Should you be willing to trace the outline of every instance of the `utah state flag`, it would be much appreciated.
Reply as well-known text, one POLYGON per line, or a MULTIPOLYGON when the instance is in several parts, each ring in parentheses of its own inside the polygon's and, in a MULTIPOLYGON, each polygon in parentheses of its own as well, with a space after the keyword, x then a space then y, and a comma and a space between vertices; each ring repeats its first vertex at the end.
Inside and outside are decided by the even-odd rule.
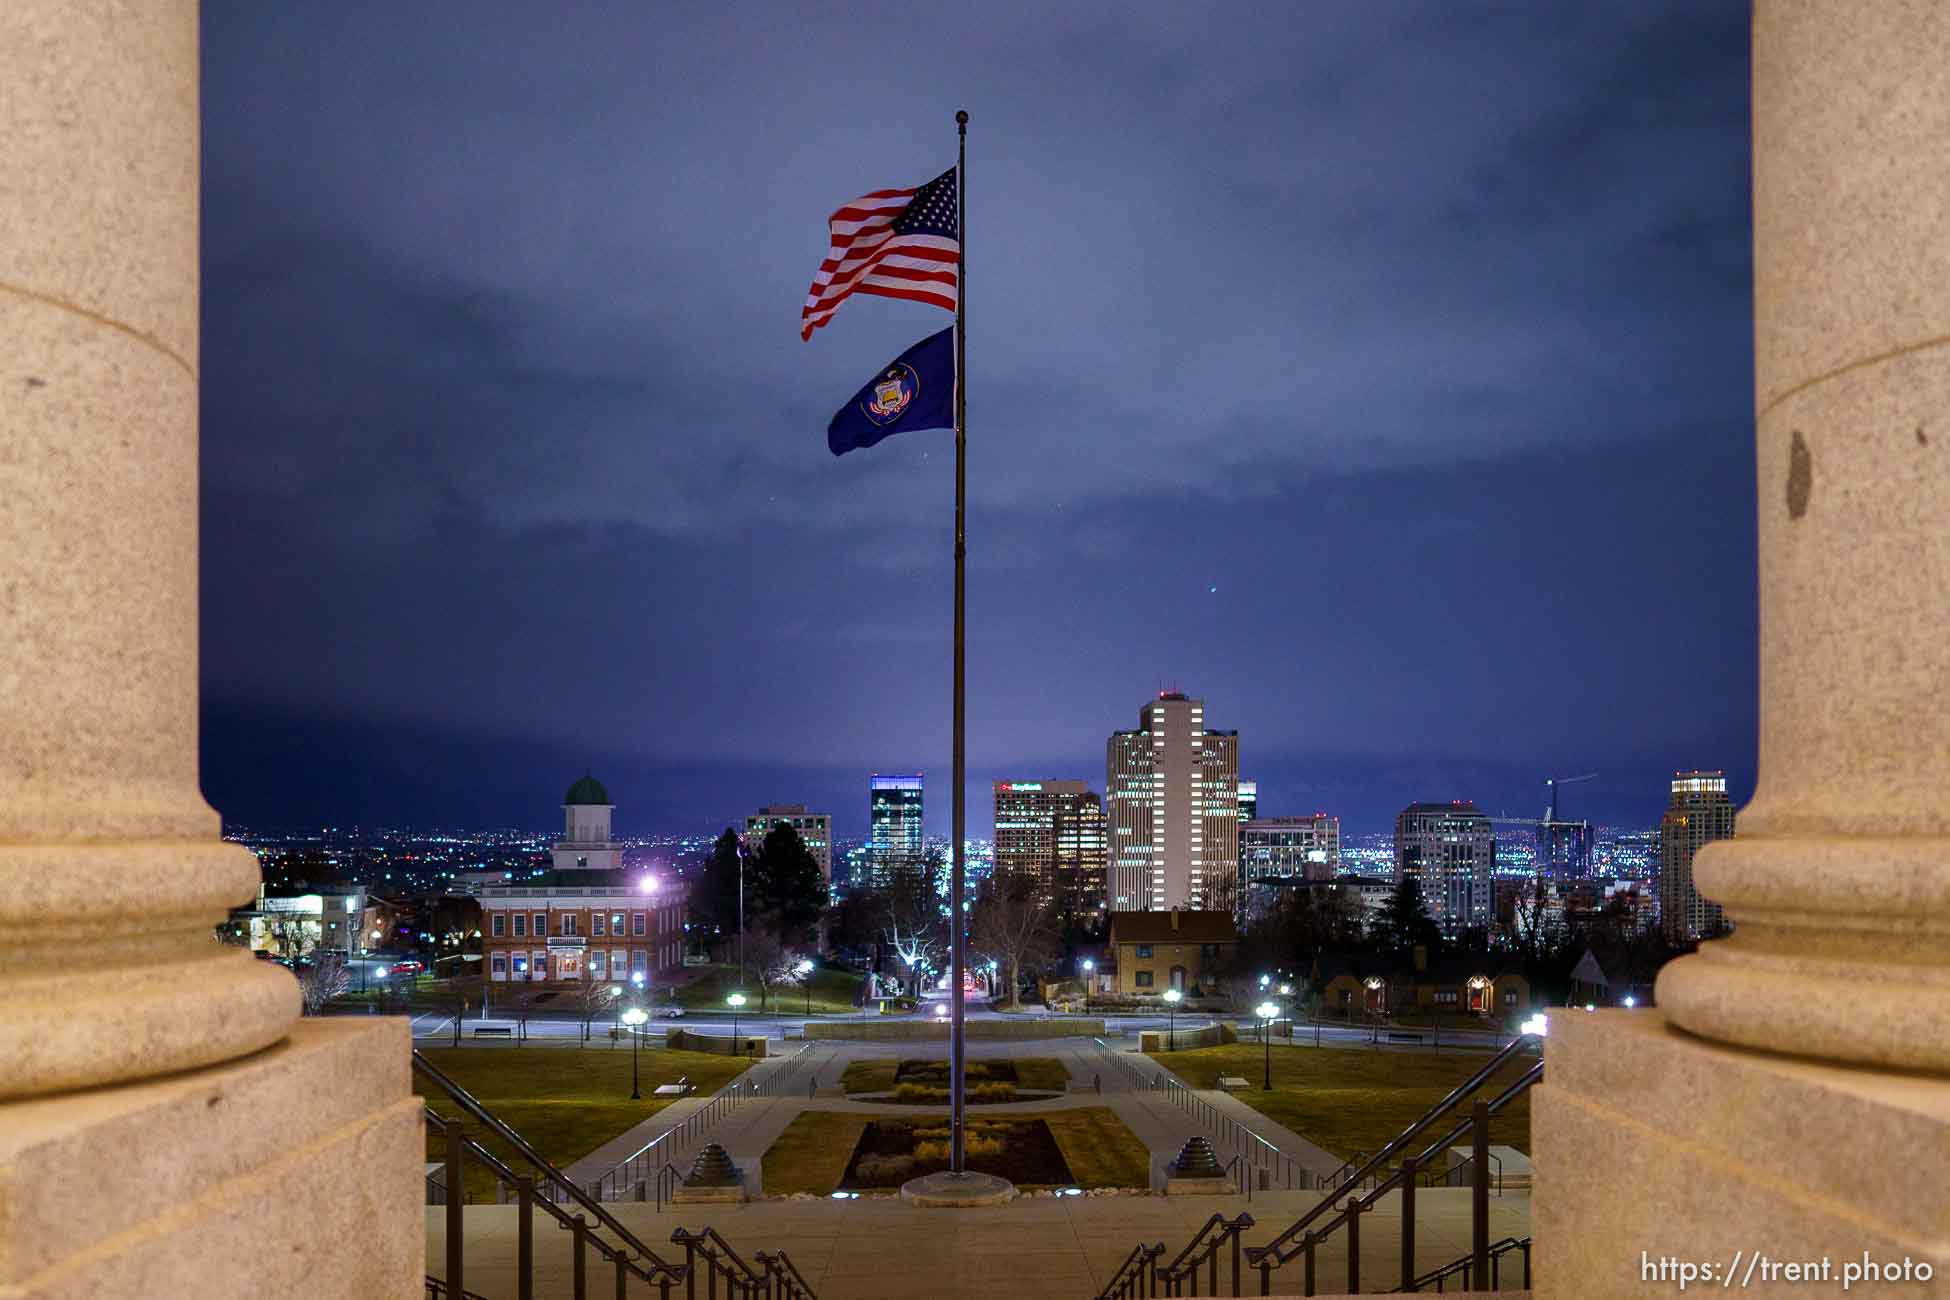
POLYGON ((952 325, 917 343, 884 368, 831 418, 828 429, 829 450, 836 456, 857 448, 869 447, 897 432, 954 427, 955 353, 952 325))

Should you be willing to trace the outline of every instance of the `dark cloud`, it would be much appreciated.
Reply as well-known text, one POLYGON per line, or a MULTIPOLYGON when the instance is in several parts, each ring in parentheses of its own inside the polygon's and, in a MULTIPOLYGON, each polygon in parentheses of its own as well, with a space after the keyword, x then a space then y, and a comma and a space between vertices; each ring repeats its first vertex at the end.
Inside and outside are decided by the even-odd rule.
POLYGON ((524 770, 592 750, 643 774, 625 821, 685 827, 795 792, 746 780, 853 791, 871 766, 946 769, 950 439, 922 433, 834 462, 822 446, 825 417, 874 367, 941 322, 929 308, 860 300, 805 345, 796 318, 832 206, 871 187, 924 180, 952 160, 952 109, 970 108, 971 760, 978 772, 1032 765, 1098 778, 1104 737, 1163 683, 1202 693, 1266 785, 1299 795, 1365 770, 1348 817, 1472 789, 1389 788, 1392 775, 1435 761, 1453 786, 1562 762, 1649 773, 1607 796, 1635 817, 1658 805, 1658 768, 1751 763, 1754 654, 1746 6, 875 6, 748 9, 361 3, 273 6, 205 4, 205 654, 211 796, 240 818, 312 815, 318 790, 369 790, 376 745, 438 734, 451 761, 391 782, 428 811, 491 820, 473 791, 534 787, 545 814, 560 773, 524 770), (250 718, 292 741, 248 762, 250 718))

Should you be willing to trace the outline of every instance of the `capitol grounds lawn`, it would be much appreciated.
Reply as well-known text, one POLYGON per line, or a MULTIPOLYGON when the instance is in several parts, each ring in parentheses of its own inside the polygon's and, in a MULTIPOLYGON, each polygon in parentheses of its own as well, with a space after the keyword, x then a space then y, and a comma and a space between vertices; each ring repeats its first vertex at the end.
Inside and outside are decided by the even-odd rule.
MULTIPOLYGON (((1257 1041, 1147 1054, 1195 1089, 1213 1089, 1222 1074, 1246 1078, 1251 1088, 1232 1094, 1240 1101, 1341 1158, 1375 1153, 1488 1061, 1490 1055, 1310 1046, 1308 1042, 1288 1047, 1276 1035, 1271 1050, 1273 1090, 1263 1091, 1264 1065, 1263 1047, 1257 1041)), ((1491 1143, 1530 1152, 1529 1095, 1526 1091, 1491 1120, 1491 1143)), ((1477 1094, 1484 1101, 1492 1100, 1536 1061, 1522 1055, 1504 1066, 1477 1094)), ((1431 1142, 1468 1115, 1467 1107, 1456 1110, 1440 1130, 1426 1135, 1431 1142)))
MULTIPOLYGON (((673 1098, 654 1098, 654 1087, 687 1077, 697 1093, 709 1094, 747 1068, 750 1060, 660 1048, 644 1050, 639 1055, 641 1101, 631 1101, 631 1052, 625 1047, 470 1047, 421 1049, 426 1058, 559 1168, 580 1158, 667 1106, 673 1098)), ((415 1073, 413 1088, 441 1118, 460 1117, 470 1135, 520 1174, 529 1168, 497 1137, 460 1111, 444 1093, 415 1073)), ((466 1178, 471 1200, 493 1202, 494 1177, 470 1159, 466 1178)), ((444 1138, 428 1126, 427 1160, 444 1159, 444 1138)))
MULTIPOLYGON (((736 962, 707 967, 699 977, 675 990, 678 1004, 689 1010, 730 1012, 724 998, 740 987, 736 962)), ((855 972, 819 967, 811 975, 811 1004, 814 1014, 844 1014, 859 1011, 855 1001, 865 976, 855 972)), ((766 1012, 790 1015, 805 1012, 807 990, 799 984, 777 986, 772 990, 766 1012)), ((742 988, 748 1000, 742 1011, 759 1014, 761 994, 756 981, 748 978, 742 988)))
MULTIPOLYGON (((763 1189, 768 1196, 802 1193, 826 1196, 838 1188, 868 1123, 889 1116, 809 1110, 796 1117, 763 1156, 763 1189)), ((1149 1152, 1109 1107, 1088 1108, 1001 1116, 1011 1122, 1045 1122, 1073 1176, 1075 1187, 1149 1187, 1149 1152)), ((901 1122, 918 1125, 933 1121, 946 1125, 946 1112, 899 1117, 901 1122)))

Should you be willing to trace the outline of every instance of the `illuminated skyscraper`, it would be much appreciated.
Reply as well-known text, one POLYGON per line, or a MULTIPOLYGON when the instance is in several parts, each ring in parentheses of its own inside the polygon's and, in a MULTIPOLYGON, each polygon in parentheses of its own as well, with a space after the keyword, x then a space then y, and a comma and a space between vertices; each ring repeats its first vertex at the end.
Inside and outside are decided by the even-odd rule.
POLYGON ((870 780, 870 803, 869 861, 874 886, 885 886, 897 872, 916 869, 923 863, 923 807, 924 783, 923 774, 884 776, 875 774, 870 780))
POLYGON ((1323 812, 1310 816, 1282 817, 1248 821, 1241 824, 1239 869, 1241 888, 1265 881, 1328 881, 1338 876, 1340 861, 1340 835, 1338 819, 1323 812))
POLYGON ((1495 843, 1491 822, 1469 801, 1446 803, 1415 803, 1398 815, 1394 841, 1395 859, 1394 880, 1398 887, 1405 876, 1415 875, 1428 910, 1444 934, 1453 936, 1472 928, 1488 929, 1493 921, 1493 886, 1495 843))
POLYGON ((1238 817, 1237 732, 1208 730, 1201 701, 1167 691, 1141 708, 1139 730, 1114 732, 1107 742, 1107 783, 1111 911, 1131 911, 1176 908, 1234 908, 1238 883, 1238 817))
POLYGON ((1242 824, 1255 820, 1258 815, 1258 797, 1256 781, 1242 780, 1237 781, 1237 799, 1239 820, 1242 824))
POLYGON ((1105 909, 1107 847, 1105 818, 1100 798, 1081 781, 995 781, 994 870, 1030 874, 1042 882, 1045 896, 1054 900, 1067 917, 1100 913, 1105 909))
POLYGON ((1711 935, 1724 926, 1721 905, 1700 897, 1693 880, 1694 857, 1702 844, 1735 836, 1735 809, 1727 793, 1723 771, 1696 771, 1678 772, 1671 781, 1669 806, 1661 822, 1661 865, 1659 889, 1662 928, 1668 941, 1677 944, 1711 935))

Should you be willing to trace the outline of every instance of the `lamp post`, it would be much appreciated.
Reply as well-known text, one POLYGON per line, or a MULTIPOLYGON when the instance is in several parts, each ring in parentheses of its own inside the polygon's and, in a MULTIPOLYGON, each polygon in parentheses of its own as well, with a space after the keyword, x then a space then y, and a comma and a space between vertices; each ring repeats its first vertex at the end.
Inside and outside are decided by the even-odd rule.
POLYGON ((1182 997, 1181 991, 1175 988, 1169 988, 1163 995, 1168 1007, 1168 1051, 1175 1051, 1175 1009, 1182 997))
POLYGON ((1278 1005, 1270 1001, 1260 1003, 1256 1010, 1262 1022, 1262 1036, 1265 1059, 1263 1090, 1271 1090, 1270 1063, 1270 1023, 1280 1010, 1278 1005))
POLYGON ((1086 957, 1081 964, 1084 974, 1084 1014, 1088 1016, 1091 987, 1094 980, 1095 961, 1086 957))
POLYGON ((740 1055, 738 1038, 739 1010, 746 1002, 746 996, 741 992, 732 992, 726 999, 727 1003, 733 1010, 734 1018, 733 1055, 740 1055))
MULTIPOLYGON (((617 1025, 620 1029, 621 1017, 621 1001, 622 987, 614 984, 609 991, 613 1006, 618 1008, 617 1025)), ((613 1032, 613 1041, 615 1036, 613 1032)))
POLYGON ((741 986, 745 977, 745 930, 744 907, 744 873, 746 854, 745 844, 742 838, 738 841, 738 861, 739 865, 738 884, 738 944, 740 975, 739 982, 741 986))
POLYGON ((641 1100, 638 1069, 638 1041, 641 1035, 638 1029, 648 1018, 647 1013, 640 1007, 633 1006, 623 1011, 621 1019, 631 1028, 632 1046, 632 1100, 641 1100))
POLYGON ((793 968, 800 979, 805 993, 805 1010, 807 1017, 811 1016, 811 1001, 810 976, 814 968, 813 962, 809 960, 802 960, 793 968))

